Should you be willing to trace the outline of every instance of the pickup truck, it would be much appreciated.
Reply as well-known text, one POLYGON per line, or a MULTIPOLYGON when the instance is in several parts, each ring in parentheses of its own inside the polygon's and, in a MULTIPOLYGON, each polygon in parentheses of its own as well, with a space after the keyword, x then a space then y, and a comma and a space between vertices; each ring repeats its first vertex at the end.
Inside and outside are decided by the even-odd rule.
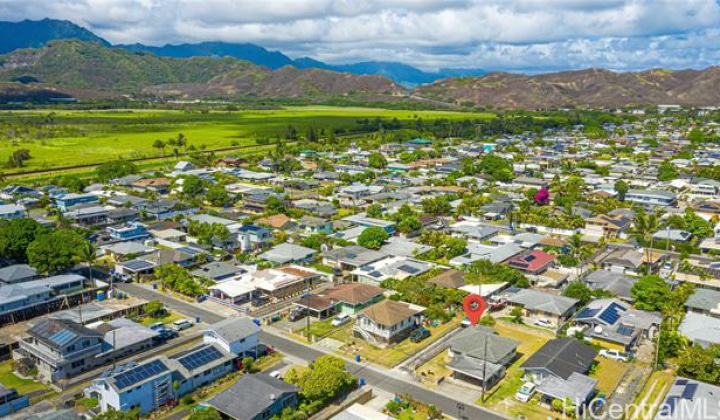
POLYGON ((410 340, 415 343, 418 343, 429 337, 431 333, 428 329, 422 328, 421 328, 412 332, 411 337, 410 335, 410 340))

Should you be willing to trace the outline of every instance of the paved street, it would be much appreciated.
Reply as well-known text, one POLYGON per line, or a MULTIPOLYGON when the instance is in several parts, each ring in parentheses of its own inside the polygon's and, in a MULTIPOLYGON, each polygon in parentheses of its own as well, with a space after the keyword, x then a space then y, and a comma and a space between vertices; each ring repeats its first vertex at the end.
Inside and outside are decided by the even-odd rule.
MULTIPOLYGON (((482 409, 469 402, 461 402, 417 385, 397 378, 397 374, 380 368, 355 363, 347 361, 348 371, 358 377, 363 379, 369 384, 392 394, 408 394, 421 401, 436 405, 446 414, 456 418, 472 420, 488 419, 497 420, 505 419, 502 416, 482 409)), ((189 316, 198 317, 203 321, 209 323, 220 321, 222 317, 175 298, 135 284, 118 284, 118 288, 132 295, 148 300, 160 300, 169 308, 189 316)), ((274 348, 284 354, 310 362, 326 353, 311 347, 269 332, 267 328, 260 336, 261 342, 274 348)))
POLYGON ((160 291, 151 289, 134 283, 115 283, 115 286, 120 290, 129 294, 149 301, 158 300, 165 304, 169 308, 190 317, 196 318, 200 318, 202 322, 210 324, 221 321, 224 317, 205 310, 194 305, 183 301, 162 293, 160 291))

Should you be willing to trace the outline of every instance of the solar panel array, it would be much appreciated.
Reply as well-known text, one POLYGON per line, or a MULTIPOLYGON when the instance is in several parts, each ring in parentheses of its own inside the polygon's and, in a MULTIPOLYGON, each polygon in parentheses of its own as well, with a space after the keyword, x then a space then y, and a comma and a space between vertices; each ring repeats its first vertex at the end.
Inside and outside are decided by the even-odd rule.
POLYGON ((115 377, 115 382, 120 389, 124 389, 158 374, 168 371, 167 366, 159 360, 156 360, 149 363, 138 366, 130 370, 120 374, 115 377))
POLYGON ((600 314, 599 318, 604 321, 611 325, 613 325, 620 317, 619 311, 626 309, 616 303, 612 303, 607 309, 600 314))
POLYGON ((634 326, 622 324, 618 327, 617 332, 620 334, 628 337, 633 335, 634 331, 634 326))
POLYGON ((123 264, 125 267, 131 270, 136 271, 140 271, 149 269, 154 267, 154 264, 151 263, 143 260, 132 260, 124 263, 123 264))
POLYGON ((58 345, 62 346, 68 343, 78 336, 73 332, 68 330, 62 330, 55 333, 48 338, 58 345))
POLYGON ((401 265, 398 269, 407 273, 411 274, 415 274, 419 272, 420 270, 415 267, 408 265, 401 265))
POLYGON ((223 357, 223 355, 219 350, 214 347, 209 347, 188 355, 178 360, 184 367, 189 370, 193 370, 219 359, 223 357))
POLYGON ((587 308, 586 308, 576 315, 576 318, 590 318, 595 316, 599 311, 599 309, 587 308))

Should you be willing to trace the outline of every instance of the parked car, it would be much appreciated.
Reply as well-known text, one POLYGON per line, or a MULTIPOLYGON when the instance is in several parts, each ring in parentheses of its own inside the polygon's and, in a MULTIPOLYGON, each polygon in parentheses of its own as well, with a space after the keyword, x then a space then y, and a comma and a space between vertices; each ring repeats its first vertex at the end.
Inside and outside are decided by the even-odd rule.
POLYGON ((175 331, 165 328, 164 328, 157 330, 157 331, 159 335, 158 338, 162 340, 168 340, 174 338, 178 335, 175 331))
POLYGON ((497 311, 501 310, 506 307, 507 303, 506 299, 500 298, 493 298, 489 299, 488 304, 490 311, 497 311))
POLYGON ((541 319, 537 319, 534 323, 534 325, 539 326, 545 328, 555 328, 555 325, 553 324, 548 320, 544 318, 539 318, 541 319))
POLYGON ((251 300, 251 305, 254 306, 262 306, 268 303, 268 298, 264 296, 256 296, 258 297, 253 297, 251 300))
POLYGON ((350 316, 347 314, 339 314, 332 320, 331 325, 335 327, 341 326, 350 320, 350 316))
POLYGON ((524 403, 529 401, 536 392, 537 386, 533 383, 527 381, 517 392, 515 398, 519 401, 524 403))
POLYGON ((410 335, 410 340, 415 343, 418 343, 429 337, 430 337, 431 333, 428 329, 422 328, 421 328, 412 332, 411 337, 410 335))
POLYGON ((470 320, 466 317, 461 322, 461 326, 462 328, 466 328, 472 326, 472 324, 470 320))
POLYGON ((289 321, 291 322, 295 322, 300 320, 306 317, 307 315, 307 311, 303 309, 296 309, 292 311, 291 311, 288 317, 289 321))
POLYGON ((630 355, 627 353, 621 352, 617 350, 612 349, 608 350, 604 349, 599 352, 600 356, 610 359, 624 362, 628 362, 630 359, 630 355))
POLYGON ((165 324, 161 322, 158 322, 151 324, 149 327, 150 330, 157 331, 164 329, 165 329, 165 324))
POLYGON ((194 325, 193 321, 192 321, 188 319, 182 319, 173 322, 171 327, 173 331, 179 332, 180 331, 190 328, 194 325))
POLYGON ((281 372, 276 370, 277 371, 273 371, 268 374, 269 376, 274 378, 277 379, 283 379, 282 374, 281 372))

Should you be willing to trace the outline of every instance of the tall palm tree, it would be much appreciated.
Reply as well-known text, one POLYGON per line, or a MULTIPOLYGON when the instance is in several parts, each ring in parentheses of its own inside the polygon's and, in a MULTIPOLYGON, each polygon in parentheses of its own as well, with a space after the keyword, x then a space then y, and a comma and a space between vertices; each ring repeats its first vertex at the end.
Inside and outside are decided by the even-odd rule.
POLYGON ((91 282, 93 281, 93 273, 92 268, 97 259, 97 246, 93 243, 87 240, 84 245, 80 249, 78 255, 80 260, 87 265, 91 282))
POLYGON ((643 210, 638 210, 636 214, 632 231, 633 235, 637 238, 642 240, 645 251, 646 261, 649 261, 651 255, 652 247, 647 245, 649 241, 651 241, 653 235, 660 227, 660 216, 658 212, 647 213, 643 210))

